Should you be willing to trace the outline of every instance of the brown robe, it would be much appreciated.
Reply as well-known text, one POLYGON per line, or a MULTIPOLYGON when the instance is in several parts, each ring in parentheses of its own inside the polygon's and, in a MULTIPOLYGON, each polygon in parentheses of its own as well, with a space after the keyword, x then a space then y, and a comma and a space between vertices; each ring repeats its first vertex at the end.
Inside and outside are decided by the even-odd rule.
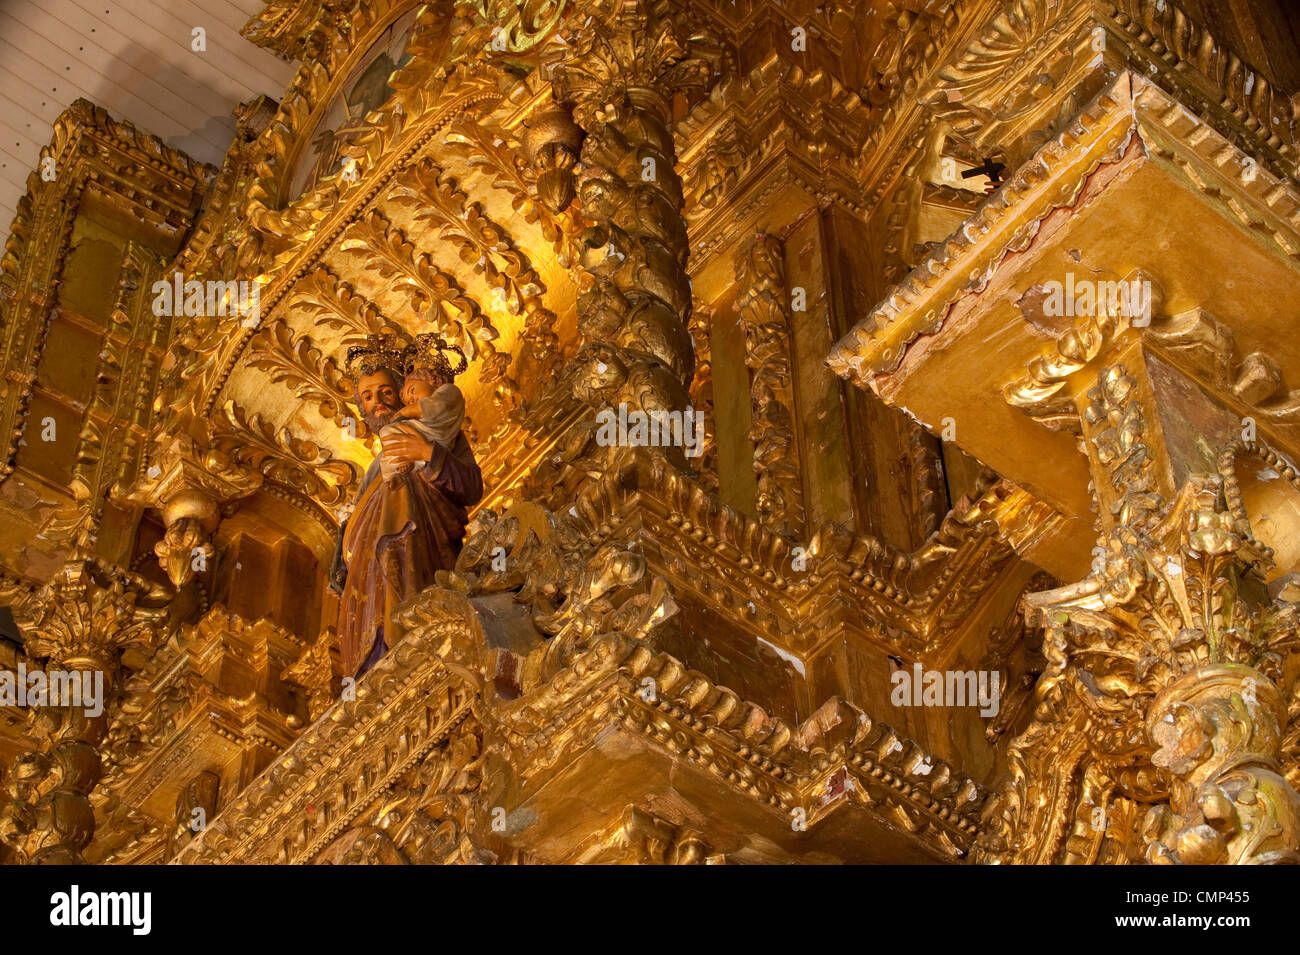
POLYGON ((436 444, 428 466, 383 479, 379 457, 371 464, 359 490, 353 513, 340 530, 340 546, 332 574, 335 585, 342 584, 338 625, 340 648, 345 675, 355 676, 400 637, 392 612, 405 600, 432 584, 436 570, 453 568, 467 524, 467 508, 481 500, 483 490, 481 474, 463 432, 449 449, 436 444))

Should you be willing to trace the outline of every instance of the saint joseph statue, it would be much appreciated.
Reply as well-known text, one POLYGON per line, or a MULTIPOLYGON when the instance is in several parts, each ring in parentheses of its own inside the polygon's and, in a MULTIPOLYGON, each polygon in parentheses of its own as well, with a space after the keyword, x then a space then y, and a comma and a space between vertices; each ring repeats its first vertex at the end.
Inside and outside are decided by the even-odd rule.
POLYGON ((483 497, 482 475, 462 430, 446 443, 427 438, 416 428, 387 427, 398 419, 405 381, 428 381, 435 387, 449 383, 466 366, 463 354, 454 369, 443 352, 457 352, 432 336, 421 336, 416 345, 401 350, 390 339, 373 337, 348 351, 347 372, 356 384, 356 405, 371 434, 388 431, 381 439, 381 450, 363 478, 349 518, 341 525, 329 585, 340 597, 338 632, 345 677, 363 675, 398 638, 392 612, 405 600, 433 584, 436 570, 453 568, 467 526, 467 509, 483 497))

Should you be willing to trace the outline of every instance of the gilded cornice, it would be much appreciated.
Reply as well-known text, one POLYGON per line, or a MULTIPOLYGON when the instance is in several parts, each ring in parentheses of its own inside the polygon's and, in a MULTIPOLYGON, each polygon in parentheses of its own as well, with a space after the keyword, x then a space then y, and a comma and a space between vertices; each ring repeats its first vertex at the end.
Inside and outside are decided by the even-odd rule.
POLYGON ((956 232, 932 251, 898 285, 890 287, 879 305, 863 319, 832 349, 826 363, 837 373, 861 386, 877 390, 877 377, 889 374, 904 360, 908 345, 920 336, 935 332, 942 324, 956 298, 982 288, 1003 258, 1028 246, 1043 219, 1053 210, 1072 205, 1090 175, 1102 162, 1115 161, 1131 135, 1132 103, 1130 83, 1143 84, 1142 79, 1125 76, 1090 106, 1068 128, 1047 144, 977 209, 956 232))
POLYGON ((772 827, 788 828, 792 809, 805 809, 809 831, 849 803, 862 805, 902 826, 941 857, 962 857, 973 841, 985 791, 971 779, 853 705, 832 699, 798 728, 776 718, 671 656, 616 634, 597 642, 540 689, 511 703, 497 702, 489 730, 500 728, 518 777, 548 776, 575 758, 612 723, 712 775, 722 784, 772 809, 772 827), (854 781, 837 789, 828 782, 841 773, 854 781), (654 686, 653 700, 643 689, 654 686))
MULTIPOLYGON (((1171 164, 1206 205, 1238 223, 1282 258, 1293 259, 1300 250, 1300 192, 1291 181, 1254 166, 1229 141, 1145 79, 1126 73, 1064 130, 1040 150, 954 233, 925 259, 833 349, 827 363, 840 375, 876 390, 905 359, 910 343, 941 330, 955 303, 983 288, 1007 255, 1029 246, 1046 217, 1075 203, 1100 165, 1116 162, 1131 150, 1171 164)), ((1173 361, 1207 372, 1215 386, 1276 427, 1289 427, 1296 405, 1268 356, 1239 356, 1232 332, 1200 309, 1173 316, 1161 311, 1158 276, 1139 275, 1155 288, 1154 319, 1140 333, 1154 347, 1168 350, 1173 361), (1197 358, 1196 347, 1213 351, 1197 358)), ((1123 316, 1083 317, 1045 346, 1018 379, 1007 384, 1006 399, 1049 426, 1078 430, 1076 410, 1053 399, 1068 377, 1086 366, 1133 323, 1123 316)))
MULTIPOLYGON (((908 831, 939 858, 959 858, 972 843, 984 791, 970 779, 856 708, 832 700, 800 728, 794 728, 642 643, 614 635, 596 642, 540 688, 513 703, 497 700, 484 711, 483 739, 511 757, 512 776, 534 786, 579 758, 592 737, 616 726, 642 740, 649 756, 659 749, 694 763, 724 787, 769 808, 773 829, 789 828, 789 810, 805 807, 811 829, 851 802, 908 831), (658 700, 648 703, 638 691, 647 677, 656 680, 658 700), (827 781, 852 776, 852 784, 833 788, 827 781)), ((403 610, 408 636, 357 684, 356 700, 336 703, 178 855, 176 863, 310 862, 324 855, 331 843, 368 814, 398 780, 429 756, 456 726, 486 705, 493 685, 482 676, 487 647, 476 610, 466 597, 451 591, 430 589, 403 610)))
MULTIPOLYGON (((161 140, 126 121, 115 120, 102 108, 80 97, 56 120, 50 146, 42 151, 42 158, 49 156, 55 160, 56 170, 67 168, 82 137, 90 138, 109 151, 90 159, 90 167, 96 174, 90 177, 106 181, 116 178, 137 191, 121 190, 131 203, 165 221, 177 214, 191 217, 199 198, 217 172, 213 166, 193 160, 183 151, 165 145, 161 140)), ((36 183, 29 176, 29 189, 36 183)), ((172 231, 179 231, 173 221, 172 231)))
POLYGON ((1236 146, 1268 165, 1280 158, 1278 170, 1295 177, 1297 165, 1295 113, 1290 93, 1274 89, 1256 70, 1204 28, 1192 23, 1175 3, 1162 0, 1103 0, 1101 7, 1129 38, 1134 50, 1141 45, 1146 58, 1158 66, 1149 73, 1150 80, 1201 115, 1230 117, 1236 146), (1186 94, 1194 87, 1196 95, 1190 103, 1186 94))
MULTIPOLYGON (((742 79, 732 76, 678 123, 689 194, 711 205, 745 179, 747 169, 780 142, 763 139, 773 108, 758 105, 774 96, 776 86, 788 86, 796 117, 782 117, 801 126, 798 116, 816 116, 799 141, 820 144, 814 155, 836 174, 795 172, 815 196, 860 211, 873 209, 894 185, 936 121, 953 128, 992 151, 1052 123, 1070 119, 1071 97, 1136 64, 1149 69, 1149 79, 1195 107, 1262 161, 1280 171, 1294 171, 1296 135, 1289 100, 1203 29, 1191 23, 1175 3, 1162 0, 1012 0, 1003 4, 988 0, 950 8, 943 16, 922 12, 904 21, 892 21, 873 62, 874 88, 841 90, 858 101, 850 111, 827 106, 838 99, 830 90, 802 90, 813 78, 840 87, 839 81, 816 71, 808 72, 774 54, 742 79), (1104 29, 1109 42, 1103 55, 1089 47, 1097 29, 1104 29), (837 140, 854 148, 826 148, 837 140), (1043 115, 1060 108, 1064 115, 1043 115)), ((738 29, 758 13, 723 16, 738 29)), ((817 41, 835 45, 834 37, 818 36, 817 41)), ((693 205, 692 217, 704 214, 693 205)))
POLYGON ((1296 132, 1288 96, 1272 89, 1259 74, 1167 0, 1011 0, 1007 3, 985 2, 952 9, 942 22, 914 21, 906 36, 899 38, 900 49, 907 50, 919 32, 909 84, 873 117, 853 175, 862 183, 855 201, 869 209, 881 202, 902 176, 908 182, 919 170, 916 160, 930 131, 937 127, 955 129, 962 140, 991 154, 1023 156, 1045 129, 1049 137, 1072 119, 1079 100, 1089 98, 1126 69, 1139 73, 1183 102, 1275 173, 1294 174, 1296 132), (1105 51, 1093 49, 1099 31, 1105 32, 1105 51))
POLYGON ((340 701, 302 732, 292 746, 226 806, 215 820, 172 860, 176 864, 255 863, 296 863, 312 861, 406 772, 416 765, 467 716, 479 690, 479 677, 468 669, 445 662, 454 644, 484 639, 476 616, 465 597, 447 590, 427 590, 420 599, 440 609, 435 618, 403 640, 357 683, 355 699, 340 701))
MULTIPOLYGON (((693 240, 696 264, 713 251, 708 211, 727 198, 726 210, 758 208, 770 198, 771 188, 746 194, 744 183, 760 180, 775 151, 789 158, 788 173, 818 203, 834 202, 860 215, 870 213, 920 140, 914 128, 918 114, 917 93, 927 75, 966 38, 995 4, 987 1, 976 6, 952 7, 943 13, 897 10, 891 5, 879 15, 877 45, 862 85, 855 88, 827 67, 798 64, 785 49, 771 51, 744 75, 733 72, 676 125, 691 204, 687 211, 701 228, 693 240), (898 138, 903 136, 911 145, 900 149, 898 138)), ((808 43, 825 44, 834 56, 844 39, 818 18, 831 16, 832 6, 816 11, 757 10, 738 17, 730 6, 713 14, 735 31, 742 47, 757 21, 775 18, 783 24, 774 41, 782 44, 793 26, 810 26, 808 43)), ((726 223, 719 221, 712 228, 725 231, 726 223)))
MULTIPOLYGON (((91 179, 118 176, 135 188, 129 201, 167 222, 178 214, 191 216, 200 194, 217 173, 213 167, 195 161, 125 121, 114 120, 107 111, 80 97, 54 121, 50 143, 42 149, 41 160, 53 159, 55 171, 77 170, 75 175, 59 175, 47 182, 37 171, 29 174, 26 193, 19 200, 18 212, 8 234, 0 264, 0 307, 8 303, 37 262, 30 256, 34 238, 33 219, 46 209, 51 198, 74 207, 81 191, 91 179), (83 138, 97 141, 106 151, 79 149, 83 138), (171 188, 158 189, 158 177, 168 182, 171 188)), ((0 330, 5 326, 4 313, 0 311, 0 330)))
POLYGON ((1016 560, 1010 546, 996 536, 998 521, 1013 526, 1022 510, 1035 506, 1032 496, 1010 484, 987 479, 946 517, 934 535, 913 555, 866 535, 855 535, 836 525, 821 527, 806 541, 791 540, 717 500, 698 483, 661 460, 641 453, 629 453, 600 480, 584 488, 572 506, 574 524, 594 548, 613 540, 638 538, 656 543, 665 564, 656 570, 671 579, 678 595, 689 594, 724 614, 745 633, 806 659, 847 629, 887 651, 910 659, 942 652, 965 611, 976 604, 1016 560), (796 546, 807 555, 807 570, 795 571, 796 546))
POLYGON ((957 49, 934 61, 917 87, 915 100, 900 99, 900 108, 928 110, 972 143, 991 152, 1001 148, 1024 156, 1024 140, 1031 144, 1043 127, 1049 134, 1071 118, 1079 99, 1089 97, 1126 70, 1145 77, 1188 106, 1273 170, 1294 174, 1296 133, 1289 96, 1274 90, 1260 74, 1198 24, 1193 23, 1173 0, 1011 0, 999 7, 963 12, 963 37, 957 49))
POLYGON ((815 201, 834 201, 861 215, 869 208, 861 201, 862 182, 852 169, 867 134, 871 108, 826 71, 809 72, 773 53, 744 76, 728 75, 698 106, 675 126, 675 135, 683 145, 681 157, 688 218, 692 223, 692 270, 696 270, 727 241, 734 219, 762 206, 768 195, 751 187, 766 180, 775 167, 782 167, 779 178, 800 184, 815 201))

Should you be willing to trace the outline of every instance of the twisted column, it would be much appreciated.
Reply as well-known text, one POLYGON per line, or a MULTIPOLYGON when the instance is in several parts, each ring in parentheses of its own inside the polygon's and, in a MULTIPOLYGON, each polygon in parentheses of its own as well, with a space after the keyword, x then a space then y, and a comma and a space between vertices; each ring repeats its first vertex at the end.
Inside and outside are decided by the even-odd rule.
POLYGON ((688 31, 675 14, 640 0, 594 3, 576 12, 566 57, 551 67, 554 96, 584 132, 578 193, 584 215, 596 223, 583 234, 581 263, 593 278, 592 287, 580 297, 578 326, 583 342, 577 357, 576 395, 596 408, 627 404, 630 410, 680 412, 689 406, 688 386, 695 370, 692 340, 688 327, 692 296, 686 266, 688 247, 681 182, 675 170, 676 152, 670 128, 670 97, 681 89, 702 86, 709 72, 706 62, 692 53, 688 31))

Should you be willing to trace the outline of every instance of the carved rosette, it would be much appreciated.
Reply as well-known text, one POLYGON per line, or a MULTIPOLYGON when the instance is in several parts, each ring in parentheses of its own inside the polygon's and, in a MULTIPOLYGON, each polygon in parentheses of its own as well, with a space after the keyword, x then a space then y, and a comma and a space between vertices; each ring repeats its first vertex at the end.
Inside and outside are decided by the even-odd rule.
POLYGON ((94 836, 95 820, 90 795, 103 774, 99 749, 110 719, 109 696, 117 680, 121 650, 130 645, 154 645, 162 632, 168 593, 135 575, 90 559, 68 563, 55 579, 17 608, 14 616, 26 635, 26 649, 30 659, 46 659, 48 668, 102 675, 103 698, 97 714, 92 706, 33 706, 29 711, 29 732, 38 741, 35 749, 16 757, 4 779, 5 803, 0 809, 0 836, 19 862, 35 864, 83 864, 82 852, 94 836))
POLYGON ((578 26, 551 74, 555 100, 572 111, 573 118, 586 134, 581 153, 582 168, 578 188, 584 216, 595 223, 581 237, 581 263, 595 283, 578 301, 579 330, 586 342, 577 355, 576 396, 596 407, 612 407, 624 402, 638 411, 683 411, 687 406, 695 364, 688 322, 691 306, 690 285, 686 270, 688 246, 681 181, 675 169, 676 151, 671 131, 669 98, 676 92, 705 84, 709 65, 692 51, 688 32, 674 15, 637 0, 621 0, 574 12, 578 26))

